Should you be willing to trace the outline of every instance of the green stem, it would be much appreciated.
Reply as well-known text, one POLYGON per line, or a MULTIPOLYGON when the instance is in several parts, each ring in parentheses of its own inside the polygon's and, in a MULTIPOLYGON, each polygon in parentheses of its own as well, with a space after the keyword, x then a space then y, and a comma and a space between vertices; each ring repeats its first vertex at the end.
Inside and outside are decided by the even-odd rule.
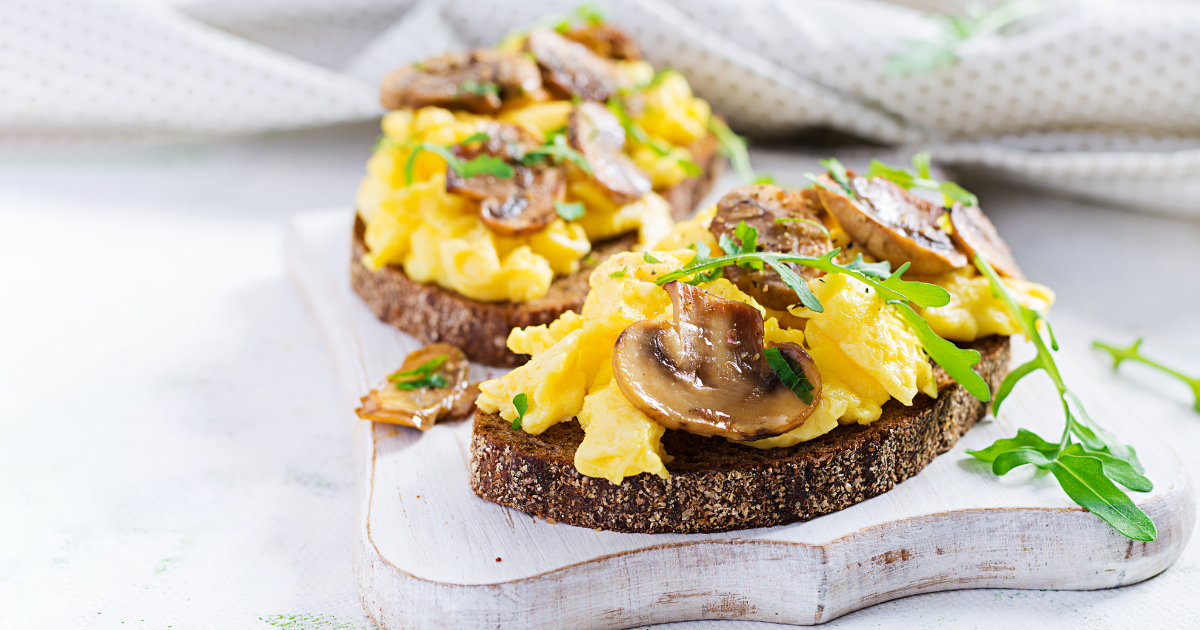
POLYGON ((1200 414, 1200 378, 1190 377, 1179 371, 1155 360, 1147 358, 1140 353, 1140 346, 1143 340, 1139 338, 1130 348, 1121 348, 1098 341, 1093 342, 1093 347, 1103 350, 1111 355, 1114 361, 1114 370, 1118 368, 1121 363, 1128 360, 1140 363, 1159 370, 1177 378, 1189 386, 1192 390, 1194 398, 1193 409, 1200 414))

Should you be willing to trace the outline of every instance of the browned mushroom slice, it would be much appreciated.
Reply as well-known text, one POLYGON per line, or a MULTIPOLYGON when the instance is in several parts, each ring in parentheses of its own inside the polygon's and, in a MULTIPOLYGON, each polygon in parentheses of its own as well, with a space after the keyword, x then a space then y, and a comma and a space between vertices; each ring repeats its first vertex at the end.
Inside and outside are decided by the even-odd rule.
MULTIPOLYGON (((757 230, 757 243, 760 250, 814 257, 819 257, 834 248, 828 233, 823 226, 824 211, 814 190, 787 191, 769 184, 738 187, 722 197, 709 229, 718 239, 722 236, 734 237, 734 230, 741 221, 757 230)), ((763 305, 773 309, 782 310, 800 301, 796 293, 785 284, 777 272, 768 266, 759 271, 730 264, 724 268, 724 276, 763 305)), ((813 279, 825 273, 812 268, 790 263, 785 263, 804 279, 813 279)))
MULTIPOLYGON (((558 167, 536 167, 516 166, 514 178, 510 180, 497 180, 496 190, 503 188, 503 182, 509 182, 512 187, 508 194, 489 196, 480 203, 480 216, 485 226, 498 234, 506 236, 518 236, 536 233, 548 227, 558 216, 555 202, 561 199, 565 188, 565 179, 562 169, 558 167)), ((491 178, 495 176, 482 175, 471 179, 491 178)))
POLYGON ((408 355, 399 370, 361 399, 362 406, 355 411, 360 418, 381 422, 410 426, 425 431, 432 427, 438 419, 455 414, 462 414, 468 398, 472 403, 471 388, 467 381, 468 361, 461 349, 448 344, 438 343, 426 346, 408 355))
POLYGON ((628 60, 641 60, 640 52, 635 42, 623 29, 607 23, 581 25, 562 34, 566 38, 584 45, 598 56, 611 59, 628 60))
MULTIPOLYGON (((519 126, 502 123, 496 123, 488 128, 488 140, 470 145, 458 145, 453 148, 455 155, 465 162, 481 155, 489 155, 503 159, 511 164, 517 163, 530 150, 539 145, 536 138, 519 126)), ((466 178, 460 176, 448 166, 446 180, 447 191, 457 193, 477 201, 488 199, 508 199, 518 193, 518 182, 512 178, 503 178, 487 174, 466 178)))
POLYGON ((568 98, 575 96, 586 101, 604 101, 616 95, 621 82, 619 74, 612 62, 597 55, 584 45, 567 39, 555 32, 544 29, 538 29, 529 34, 525 44, 525 50, 533 54, 541 68, 543 84, 558 98, 568 98))
POLYGON ((568 117, 567 134, 570 145, 583 156, 592 170, 594 180, 608 191, 610 197, 616 202, 622 204, 632 203, 652 190, 652 183, 646 174, 624 153, 625 131, 619 119, 603 105, 598 103, 581 103, 568 117))
POLYGON ((821 377, 810 356, 795 343, 776 344, 778 351, 799 367, 813 388, 811 402, 806 404, 781 379, 764 357, 764 323, 757 310, 746 304, 713 296, 702 290, 680 282, 665 284, 674 306, 674 322, 640 321, 628 326, 619 337, 612 356, 613 375, 620 389, 630 403, 667 428, 708 436, 718 435, 738 442, 780 435, 801 425, 821 401, 821 377))
POLYGON ((512 98, 541 92, 541 75, 537 65, 521 53, 482 49, 467 53, 451 53, 404 67, 387 76, 382 82, 381 103, 389 109, 431 106, 468 110, 477 113, 495 113, 501 106, 503 98, 512 98))
POLYGON ((956 249, 951 237, 936 224, 944 209, 913 194, 889 180, 879 177, 869 179, 855 176, 850 172, 848 181, 855 194, 852 198, 827 175, 821 175, 818 193, 826 210, 835 217, 849 236, 875 258, 890 261, 895 268, 908 261, 911 272, 927 274, 940 273, 965 266, 968 262, 966 257, 956 249))
POLYGON ((952 238, 971 258, 976 253, 981 254, 1001 275, 1023 280, 1025 277, 1015 260, 1007 244, 998 233, 995 227, 978 206, 965 206, 956 202, 950 212, 950 221, 953 228, 952 238))

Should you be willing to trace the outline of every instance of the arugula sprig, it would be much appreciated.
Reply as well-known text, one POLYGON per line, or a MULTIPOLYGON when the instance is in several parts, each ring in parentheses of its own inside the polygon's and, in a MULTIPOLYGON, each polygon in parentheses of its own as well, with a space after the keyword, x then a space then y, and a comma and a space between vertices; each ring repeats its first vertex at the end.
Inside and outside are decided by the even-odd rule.
POLYGON ((555 210, 560 217, 567 221, 575 221, 582 217, 586 212, 586 208, 582 202, 572 202, 570 203, 556 200, 554 203, 555 210))
POLYGON ((981 11, 971 6, 965 15, 957 16, 930 14, 930 18, 938 24, 940 31, 932 41, 922 40, 909 40, 905 50, 891 56, 885 69, 887 75, 898 76, 927 71, 955 64, 958 60, 957 50, 964 42, 998 31, 1019 20, 1042 10, 1044 4, 1039 0, 1016 0, 997 5, 989 10, 981 11))
POLYGON ((750 163, 746 139, 732 131, 724 121, 715 115, 710 115, 706 127, 717 137, 719 144, 719 152, 729 159, 735 171, 745 184, 772 184, 776 180, 770 175, 756 175, 750 163))
POLYGON ((522 157, 522 164, 530 165, 542 159, 550 159, 554 164, 559 164, 564 160, 574 163, 589 176, 593 175, 593 170, 583 155, 570 146, 564 133, 557 133, 549 137, 544 144, 529 151, 522 157))
POLYGON ((771 367, 791 391, 806 404, 812 404, 814 387, 807 378, 802 369, 785 356, 775 347, 769 347, 764 350, 763 354, 771 367))
POLYGON ((1001 385, 993 402, 993 413, 997 412, 1018 381, 1037 370, 1044 370, 1056 386, 1063 406, 1065 421, 1062 435, 1058 443, 1050 442, 1023 428, 1014 438, 1001 439, 984 449, 966 451, 973 456, 991 463, 993 474, 1002 475, 1019 466, 1030 464, 1050 472, 1073 501, 1097 515, 1122 534, 1136 540, 1147 541, 1156 540, 1157 533, 1155 525, 1116 484, 1137 492, 1146 492, 1153 488, 1133 448, 1123 444, 1115 436, 1091 419, 1078 398, 1066 385, 1051 353, 1058 348, 1048 321, 1040 313, 1018 303, 986 260, 976 253, 973 263, 988 280, 993 292, 1005 305, 1037 350, 1035 358, 1010 372, 1001 385), (1045 326, 1049 347, 1039 328, 1039 321, 1045 326))
POLYGON ((524 418, 528 409, 528 395, 522 392, 513 397, 512 402, 517 413, 517 417, 511 422, 511 430, 519 430, 522 426, 524 418))
POLYGON ((1093 341, 1093 347, 1104 351, 1112 358, 1114 372, 1118 369, 1123 362, 1130 361, 1141 363, 1157 369, 1177 378, 1189 386, 1192 390, 1194 401, 1193 409, 1200 414, 1200 377, 1196 378, 1190 377, 1181 372, 1162 363, 1144 356, 1141 352, 1140 348, 1144 340, 1140 337, 1131 346, 1124 348, 1099 341, 1093 341))
MULTIPOLYGON (((607 107, 620 121, 627 135, 638 143, 650 147, 659 157, 671 157, 689 177, 698 177, 703 173, 703 169, 697 164, 675 152, 666 141, 653 138, 635 121, 629 116, 625 107, 620 98, 613 98, 607 100, 607 107)), ((654 78, 658 79, 657 73, 654 78)), ((653 85, 653 81, 648 85, 653 85)))
MULTIPOLYGON (((482 154, 467 161, 460 160, 452 151, 454 145, 444 146, 428 142, 420 142, 411 145, 411 152, 405 167, 406 185, 412 185, 414 178, 415 161, 422 152, 428 151, 436 154, 444 159, 455 174, 466 179, 483 174, 489 174, 504 179, 510 179, 514 177, 515 173, 514 169, 500 157, 482 154)), ((485 141, 489 138, 488 133, 478 132, 455 145, 462 145, 485 141)))
POLYGON ((953 182, 940 182, 931 178, 930 155, 926 151, 911 156, 913 170, 890 166, 876 159, 872 159, 866 177, 882 177, 906 189, 918 188, 942 192, 944 199, 944 205, 949 206, 955 201, 970 206, 978 206, 978 197, 953 182))
POLYGON ((440 355, 411 370, 396 373, 389 376, 388 380, 396 385, 397 389, 403 391, 409 391, 422 388, 438 388, 445 387, 448 381, 445 377, 434 372, 448 360, 448 355, 440 355))

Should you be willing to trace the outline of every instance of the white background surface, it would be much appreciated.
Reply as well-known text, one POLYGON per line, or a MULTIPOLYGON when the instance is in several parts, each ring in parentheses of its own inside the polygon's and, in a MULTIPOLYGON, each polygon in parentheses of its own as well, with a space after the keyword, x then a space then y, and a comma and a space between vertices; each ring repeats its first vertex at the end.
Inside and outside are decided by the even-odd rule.
MULTIPOLYGON (((315 326, 285 274, 280 248, 283 221, 295 211, 349 204, 376 131, 373 124, 201 144, 2 155, 0 164, 0 628, 371 628, 358 606, 350 566, 354 503, 349 402, 342 396, 315 326)), ((1135 367, 1115 379, 1085 346, 1095 335, 1121 342, 1146 334, 1146 350, 1200 375, 1200 223, 1142 215, 1032 195, 997 182, 962 177, 1012 244, 1028 275, 1058 289, 1060 302, 1052 314, 1060 339, 1081 368, 1067 379, 1098 378, 1172 443, 1194 476, 1200 469, 1200 422, 1183 387, 1135 367)), ((832 621, 831 628, 1037 627, 1081 628, 1182 627, 1200 624, 1200 547, 1195 540, 1174 567, 1150 582, 1101 592, 971 591, 925 595, 884 604, 832 621)), ((697 623, 675 628, 758 630, 766 625, 697 623)), ((758 167, 771 171, 770 155, 759 154, 758 167)))

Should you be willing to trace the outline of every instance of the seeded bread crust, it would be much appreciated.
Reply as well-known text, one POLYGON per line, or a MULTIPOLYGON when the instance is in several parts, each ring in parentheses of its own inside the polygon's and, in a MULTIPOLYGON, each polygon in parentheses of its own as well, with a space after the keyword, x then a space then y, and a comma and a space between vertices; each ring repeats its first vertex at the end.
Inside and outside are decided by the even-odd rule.
MULTIPOLYGON (((935 366, 940 392, 937 400, 920 395, 909 408, 893 400, 885 405, 882 417, 868 426, 846 424, 817 439, 791 447, 764 450, 670 430, 663 437, 664 450, 675 458, 667 466, 671 480, 644 473, 615 485, 603 479, 584 477, 574 467, 574 454, 584 435, 576 421, 558 424, 537 436, 514 430, 497 414, 476 412, 471 449, 471 488, 480 497, 545 519, 583 527, 635 533, 707 533, 781 525, 832 513, 886 492, 928 465, 936 456, 949 450, 986 412, 987 407, 935 366)), ((981 353, 982 361, 976 368, 994 392, 1008 370, 1009 337, 989 337, 968 345, 981 353)))
MULTIPOLYGON (((546 295, 535 300, 521 303, 496 303, 480 302, 439 286, 412 281, 398 266, 388 266, 377 271, 369 271, 360 261, 367 250, 363 238, 365 227, 360 217, 356 216, 353 237, 351 268, 351 284, 355 291, 381 320, 408 333, 424 343, 446 342, 461 348, 471 361, 498 367, 515 367, 526 362, 529 357, 512 353, 506 346, 506 340, 512 328, 548 324, 567 311, 580 311, 588 290, 588 279, 595 266, 615 253, 631 250, 637 242, 636 233, 593 244, 592 264, 582 266, 577 273, 555 279, 546 295)), ((711 134, 690 146, 695 162, 704 168, 703 175, 685 181, 660 194, 670 203, 675 220, 686 218, 709 191, 724 165, 717 152, 718 141, 711 134)))

